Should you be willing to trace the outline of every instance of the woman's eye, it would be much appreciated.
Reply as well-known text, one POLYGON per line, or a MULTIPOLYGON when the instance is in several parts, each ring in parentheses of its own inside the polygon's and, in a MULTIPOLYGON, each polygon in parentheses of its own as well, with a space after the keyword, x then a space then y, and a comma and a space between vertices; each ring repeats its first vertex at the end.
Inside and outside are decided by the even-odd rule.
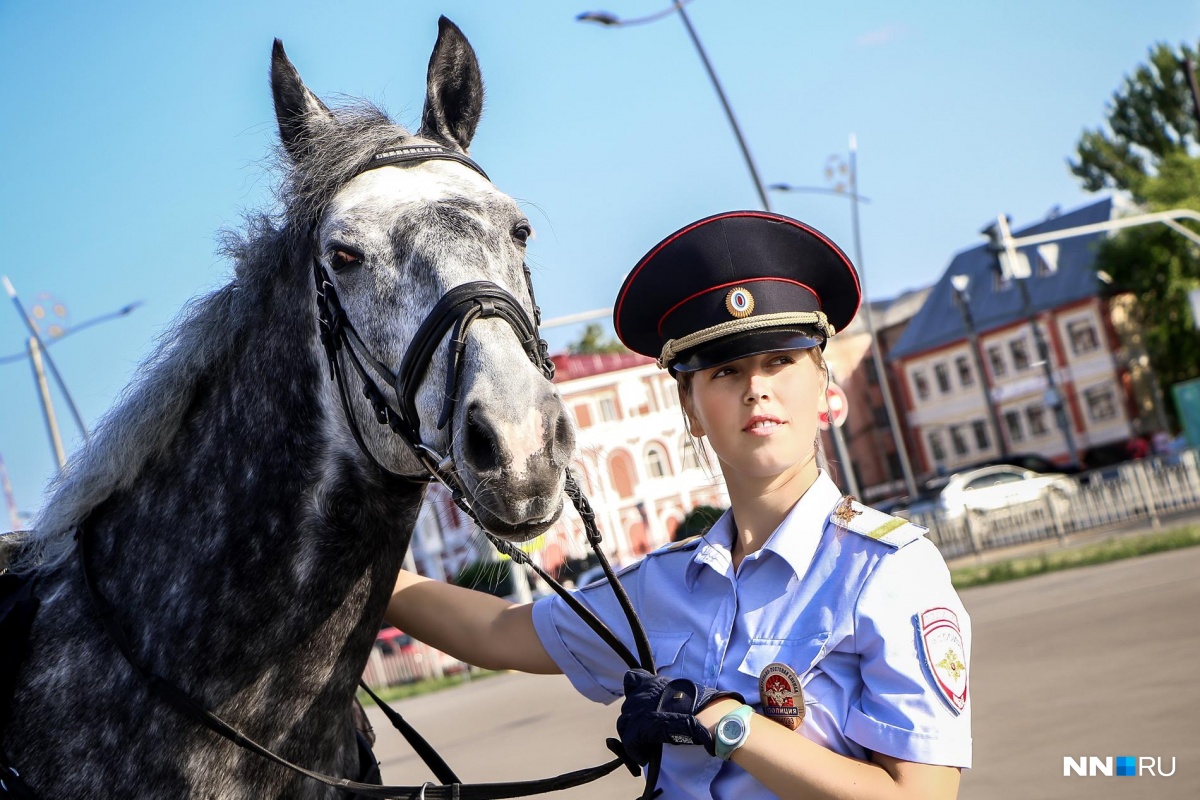
POLYGON ((733 369, 728 367, 723 367, 713 372, 711 376, 712 379, 716 379, 722 377, 733 374, 733 369))
POLYGON ((363 259, 359 254, 344 248, 335 248, 330 252, 329 259, 331 267, 335 272, 339 272, 349 267, 360 265, 363 259))
POLYGON ((518 224, 513 228, 512 235, 514 239, 522 245, 526 244, 532 233, 532 227, 527 223, 523 222, 518 224))

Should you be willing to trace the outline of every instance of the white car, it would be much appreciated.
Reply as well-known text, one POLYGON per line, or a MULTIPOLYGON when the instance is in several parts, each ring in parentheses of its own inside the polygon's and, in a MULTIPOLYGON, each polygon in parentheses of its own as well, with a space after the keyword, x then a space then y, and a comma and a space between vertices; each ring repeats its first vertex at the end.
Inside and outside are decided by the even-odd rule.
POLYGON ((1028 503, 1041 503, 1048 499, 1055 504, 1061 513, 1066 511, 1072 496, 1078 492, 1077 486, 1071 478, 1058 474, 1044 474, 1009 465, 997 465, 968 471, 953 475, 942 490, 938 499, 938 506, 944 518, 955 519, 968 512, 985 512, 1028 503))

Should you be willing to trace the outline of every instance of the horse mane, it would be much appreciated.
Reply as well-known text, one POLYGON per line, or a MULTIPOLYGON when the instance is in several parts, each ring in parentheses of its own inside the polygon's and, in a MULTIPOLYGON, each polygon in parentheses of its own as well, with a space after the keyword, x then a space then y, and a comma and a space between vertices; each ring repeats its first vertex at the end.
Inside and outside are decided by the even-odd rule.
MULTIPOLYGON (((175 322, 162 335, 154 352, 138 367, 139 376, 124 389, 114 406, 102 417, 93 434, 49 486, 49 496, 31 531, 21 532, 9 546, 11 562, 6 567, 13 572, 49 571, 58 566, 74 551, 74 531, 97 505, 133 484, 147 463, 165 454, 180 428, 201 380, 215 368, 236 357, 242 334, 261 314, 276 278, 286 270, 289 253, 307 253, 309 229, 335 195, 377 152, 410 136, 372 104, 358 101, 333 111, 337 122, 317 126, 304 164, 293 164, 279 147, 275 156, 284 176, 275 193, 283 215, 251 214, 242 232, 222 232, 220 252, 236 265, 232 282, 187 304, 175 322)), ((299 270, 299 279, 307 279, 308 270, 299 270)))

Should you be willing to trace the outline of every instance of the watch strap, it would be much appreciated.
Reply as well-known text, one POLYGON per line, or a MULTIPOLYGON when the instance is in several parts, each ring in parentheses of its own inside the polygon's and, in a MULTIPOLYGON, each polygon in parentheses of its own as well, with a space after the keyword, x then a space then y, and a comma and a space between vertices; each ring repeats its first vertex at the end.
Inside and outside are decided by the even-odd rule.
POLYGON ((714 755, 724 761, 728 761, 734 752, 744 745, 749 738, 751 722, 754 712, 750 706, 743 704, 722 717, 717 723, 714 729, 714 755), (731 740, 722 735, 724 727, 729 720, 739 720, 742 726, 741 735, 731 740))

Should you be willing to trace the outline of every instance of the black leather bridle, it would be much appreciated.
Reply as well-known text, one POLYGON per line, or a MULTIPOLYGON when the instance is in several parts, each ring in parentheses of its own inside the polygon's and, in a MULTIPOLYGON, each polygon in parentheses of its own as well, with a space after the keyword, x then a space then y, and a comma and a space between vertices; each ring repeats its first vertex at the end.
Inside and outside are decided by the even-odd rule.
MULTIPOLYGON (((565 491, 581 517, 589 541, 628 620, 638 654, 636 658, 618 637, 598 618, 522 550, 489 532, 480 522, 455 474, 448 454, 440 454, 422 441, 414 397, 441 342, 450 334, 445 399, 436 427, 443 429, 453 417, 468 327, 478 319, 499 317, 512 328, 525 352, 548 380, 555 373, 546 342, 539 337, 540 311, 535 303, 530 269, 522 265, 534 314, 532 321, 513 296, 491 281, 474 281, 451 288, 436 304, 419 327, 398 370, 394 372, 372 354, 347 317, 327 272, 320 262, 313 242, 313 264, 320 334, 347 423, 361 451, 381 473, 405 482, 423 484, 436 480, 448 488, 454 501, 480 528, 499 551, 536 572, 629 667, 655 671, 647 636, 627 595, 602 550, 594 513, 569 468, 566 472, 565 491), (419 476, 402 475, 384 467, 365 444, 351 404, 342 354, 357 374, 379 424, 386 425, 408 445, 428 474, 419 476), (367 369, 390 386, 399 403, 390 403, 367 369)), ((90 538, 86 520, 77 530, 79 560, 92 603, 110 640, 152 692, 184 714, 238 746, 308 778, 367 798, 419 798, 431 800, 498 800, 571 788, 598 779, 625 763, 636 777, 639 771, 615 738, 607 741, 618 757, 602 765, 541 780, 483 784, 463 784, 433 748, 395 712, 363 685, 443 784, 415 786, 381 786, 321 774, 293 764, 241 733, 170 682, 145 667, 135 655, 109 601, 102 594, 89 566, 90 538)), ((486 172, 464 154, 435 145, 399 145, 377 154, 360 172, 384 166, 439 159, 459 162, 487 178, 486 172)), ((648 764, 643 799, 654 797, 661 757, 660 753, 648 764)))

